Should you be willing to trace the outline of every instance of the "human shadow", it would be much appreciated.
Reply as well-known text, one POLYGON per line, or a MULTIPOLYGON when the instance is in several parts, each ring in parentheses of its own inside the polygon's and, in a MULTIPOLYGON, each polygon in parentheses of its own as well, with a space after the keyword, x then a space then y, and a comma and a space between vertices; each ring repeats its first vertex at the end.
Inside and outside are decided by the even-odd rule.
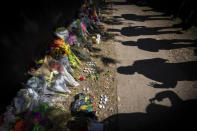
POLYGON ((177 84, 177 81, 182 81, 186 80, 189 81, 193 81, 197 80, 197 61, 193 61, 177 63, 169 63, 167 62, 168 60, 160 58, 154 58, 152 59, 148 59, 135 61, 132 66, 122 66, 117 68, 118 73, 128 75, 134 74, 136 72, 139 74, 141 74, 150 79, 161 83, 161 84, 154 82, 156 83, 149 83, 149 85, 155 88, 175 88, 177 84))
POLYGON ((177 34, 182 34, 182 32, 178 31, 159 31, 164 29, 168 29, 171 27, 151 27, 139 26, 135 26, 133 27, 123 27, 120 31, 122 35, 127 36, 132 36, 147 35, 153 35, 166 34, 170 34, 174 33, 177 34))
POLYGON ((108 57, 106 57, 102 56, 101 59, 102 63, 106 66, 108 66, 110 64, 114 64, 118 63, 118 61, 112 58, 108 57))
POLYGON ((121 15, 124 19, 129 20, 131 20, 135 21, 144 22, 150 20, 171 20, 168 18, 163 17, 163 15, 145 15, 147 16, 132 14, 123 14, 121 15))
POLYGON ((111 40, 114 39, 115 36, 119 36, 119 34, 113 34, 108 32, 104 32, 102 33, 101 34, 102 40, 105 41, 111 40))
POLYGON ((120 29, 107 29, 107 32, 120 32, 120 29))
POLYGON ((127 2, 112 2, 113 5, 131 5, 131 3, 127 2))
POLYGON ((126 2, 132 5, 136 5, 140 7, 148 6, 148 1, 146 0, 126 0, 126 2))
POLYGON ((102 62, 105 66, 109 66, 110 64, 114 64, 119 63, 119 61, 115 59, 108 57, 107 57, 103 55, 96 55, 98 54, 91 56, 95 58, 100 58, 102 62))
POLYGON ((194 50, 194 55, 197 56, 197 48, 195 49, 194 50))
POLYGON ((180 98, 177 94, 172 91, 164 91, 156 94, 154 98, 150 99, 150 103, 146 108, 146 113, 139 112, 133 113, 122 113, 108 117, 102 122, 107 123, 105 127, 106 130, 111 130, 138 131, 146 131, 148 130, 155 131, 157 130, 162 131, 182 129, 193 130, 197 129, 195 125, 195 123, 197 120, 197 107, 197 101, 196 99, 186 100, 185 101, 180 98), (161 101, 167 98, 171 101, 171 106, 159 105, 161 104, 156 104, 156 101, 161 101))
POLYGON ((119 18, 123 18, 120 16, 113 16, 113 18, 118 19, 119 18))
POLYGON ((158 40, 151 38, 147 38, 143 39, 138 39, 137 42, 133 41, 128 41, 122 42, 123 45, 130 46, 136 46, 140 49, 147 51, 154 52, 158 52, 160 50, 165 50, 176 49, 190 47, 197 47, 197 43, 196 43, 197 41, 196 40, 182 39, 163 40, 158 40))
POLYGON ((121 21, 115 18, 106 18, 104 17, 102 21, 104 23, 110 25, 121 25, 123 23, 121 21))

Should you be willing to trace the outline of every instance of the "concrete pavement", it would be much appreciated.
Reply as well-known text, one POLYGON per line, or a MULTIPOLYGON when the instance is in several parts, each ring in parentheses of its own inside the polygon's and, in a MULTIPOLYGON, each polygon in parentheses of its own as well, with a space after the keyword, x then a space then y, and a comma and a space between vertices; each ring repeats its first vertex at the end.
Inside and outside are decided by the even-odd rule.
MULTIPOLYGON (((169 16, 165 16, 162 12, 158 12, 152 11, 152 8, 145 6, 141 6, 134 4, 128 4, 123 0, 114 0, 112 5, 113 11, 113 17, 117 22, 108 31, 115 34, 115 49, 118 61, 117 66, 116 78, 117 82, 117 93, 120 99, 118 103, 118 114, 131 114, 140 113, 145 114, 151 112, 148 107, 151 104, 150 99, 155 97, 156 94, 163 92, 167 92, 162 101, 154 101, 154 104, 165 107, 169 107, 173 106, 172 99, 168 99, 169 95, 174 93, 174 96, 178 96, 183 101, 197 98, 197 88, 196 69, 192 69, 194 65, 196 65, 197 56, 193 54, 189 55, 183 53, 187 51, 189 47, 189 53, 196 47, 194 43, 197 35, 193 31, 183 31, 179 28, 172 28, 173 25, 179 23, 180 20, 172 21, 169 16), (175 55, 181 56, 179 58, 175 55)), ((118 121, 122 124, 121 130, 133 129, 140 125, 131 126, 126 129, 125 121, 118 121)))

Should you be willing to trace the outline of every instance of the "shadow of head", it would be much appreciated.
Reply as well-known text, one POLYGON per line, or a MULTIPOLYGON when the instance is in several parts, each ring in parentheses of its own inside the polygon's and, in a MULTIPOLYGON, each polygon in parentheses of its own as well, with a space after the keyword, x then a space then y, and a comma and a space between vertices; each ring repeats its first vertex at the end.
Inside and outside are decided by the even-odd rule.
POLYGON ((143 22, 149 20, 170 20, 167 18, 163 17, 163 15, 143 15, 129 14, 122 14, 122 17, 127 20, 138 21, 143 22))
POLYGON ((117 71, 118 73, 127 75, 134 74, 136 72, 141 73, 141 71, 143 71, 145 66, 147 65, 147 69, 148 68, 150 67, 151 69, 151 65, 158 64, 162 64, 166 62, 167 61, 168 61, 167 59, 157 58, 153 58, 155 59, 142 60, 138 60, 133 63, 133 65, 129 66, 122 66, 117 68, 117 71))
POLYGON ((153 27, 137 26, 130 27, 132 26, 128 27, 123 27, 120 32, 122 35, 127 36, 133 36, 148 35, 153 35, 168 34, 182 34, 182 32, 180 31, 160 31, 166 29, 168 29, 166 30, 170 29, 169 25, 168 27, 153 27))
POLYGON ((194 55, 196 55, 197 57, 197 49, 194 49, 194 55))
POLYGON ((159 40, 151 38, 146 38, 142 39, 138 39, 137 42, 133 41, 126 41, 122 42, 123 45, 130 46, 136 46, 140 49, 147 51, 153 52, 157 52, 161 50, 165 50, 176 49, 183 48, 196 47, 197 45, 195 42, 196 42, 196 40, 184 39, 167 39, 159 40))
POLYGON ((114 64, 118 63, 118 61, 112 58, 106 57, 102 57, 101 60, 102 61, 104 65, 108 66, 110 64, 114 64))

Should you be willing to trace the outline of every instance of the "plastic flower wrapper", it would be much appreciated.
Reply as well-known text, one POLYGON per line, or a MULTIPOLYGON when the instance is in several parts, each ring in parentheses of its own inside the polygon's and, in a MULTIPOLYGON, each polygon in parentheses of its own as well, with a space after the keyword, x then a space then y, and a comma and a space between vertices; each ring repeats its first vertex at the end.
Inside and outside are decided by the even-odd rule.
POLYGON ((78 69, 80 68, 79 65, 81 65, 81 62, 70 49, 69 51, 68 58, 71 66, 78 69))
POLYGON ((23 112, 30 107, 31 101, 31 97, 29 95, 27 90, 23 89, 22 89, 17 93, 17 97, 14 98, 14 105, 16 109, 16 114, 18 114, 22 112, 23 112))
POLYGON ((87 41, 87 31, 84 25, 83 26, 83 22, 82 24, 78 18, 76 21, 74 21, 75 24, 80 31, 80 34, 82 38, 86 41, 87 41))
MULTIPOLYGON (((79 28, 76 22, 76 20, 72 22, 70 26, 70 28, 72 29, 72 33, 74 28, 75 29, 79 28)), ((75 33, 76 33, 76 32, 75 31, 75 33)))
POLYGON ((15 111, 13 106, 9 105, 7 108, 6 112, 3 114, 3 122, 8 125, 15 122, 15 111))
POLYGON ((56 71, 52 71, 49 77, 45 76, 45 77, 48 87, 50 87, 52 83, 56 80, 59 73, 56 71))
POLYGON ((72 76, 66 69, 63 65, 62 67, 62 71, 61 72, 64 77, 64 79, 66 83, 67 84, 71 86, 75 86, 74 87, 79 85, 79 83, 75 81, 75 80, 72 76))
POLYGON ((90 61, 90 56, 89 52, 88 52, 84 49, 75 45, 76 46, 72 46, 71 49, 73 53, 77 55, 77 57, 81 60, 90 61))
POLYGON ((64 27, 60 27, 56 29, 55 35, 60 38, 65 40, 66 42, 68 39, 69 35, 69 31, 64 27))
POLYGON ((71 54, 68 55, 68 56, 70 64, 72 67, 79 69, 81 67, 77 64, 79 64, 77 60, 78 59, 75 55, 71 54))
POLYGON ((73 73, 74 72, 69 63, 68 57, 66 56, 64 56, 60 58, 60 63, 66 68, 68 72, 73 73))
POLYGON ((54 91, 63 92, 61 93, 70 92, 70 91, 67 87, 67 85, 73 86, 77 86, 79 85, 72 76, 67 70, 59 61, 53 60, 52 62, 51 60, 50 66, 52 69, 58 72, 59 72, 59 73, 56 78, 56 79, 51 85, 50 89, 54 91))
POLYGON ((74 35, 70 34, 68 39, 68 43, 69 45, 73 45, 77 43, 77 41, 74 35))
POLYGON ((47 83, 46 82, 43 78, 42 76, 37 76, 39 77, 36 76, 31 77, 29 80, 28 80, 26 84, 28 88, 29 87, 33 88, 36 92, 40 94, 43 93, 44 88, 48 87, 47 86, 47 83))
POLYGON ((80 76, 76 74, 78 73, 74 72, 70 74, 72 75, 72 76, 75 80, 79 80, 80 78, 78 77, 80 76))
MULTIPOLYGON (((17 95, 14 99, 14 105, 16 109, 16 114, 22 113, 23 112, 30 108, 32 103, 32 98, 28 89, 21 89, 18 93, 17 91, 17 95)), ((34 93, 32 89, 31 91, 32 91, 31 93, 35 95, 36 98, 38 96, 35 91, 34 93)))
POLYGON ((92 27, 90 19, 86 16, 82 17, 80 20, 85 26, 86 27, 89 29, 94 30, 93 25, 92 27))
POLYGON ((88 32, 85 26, 82 22, 80 22, 81 26, 83 32, 86 37, 88 36, 88 32))
MULTIPOLYGON (((59 69, 58 65, 56 65, 52 67, 51 62, 53 59, 48 56, 47 58, 46 56, 45 63, 46 61, 45 65, 46 64, 44 68, 43 66, 43 68, 40 72, 42 73, 45 80, 47 84, 47 87, 50 87, 51 85, 56 79, 59 73, 57 70, 58 67, 59 69), (56 68, 55 70, 53 69, 56 68), (45 71, 46 70, 48 71, 45 71)), ((44 88, 44 93, 47 93, 52 94, 46 89, 48 88, 44 88)))
POLYGON ((60 66, 57 68, 53 68, 56 70, 62 75, 63 75, 64 82, 69 85, 72 86, 78 86, 79 85, 72 76, 67 70, 64 65, 59 62, 60 61, 53 60, 51 64, 52 68, 53 67, 56 65, 60 66))
POLYGON ((63 75, 59 74, 54 82, 52 83, 50 88, 49 89, 54 91, 63 93, 70 92, 68 93, 72 92, 67 88, 63 75))
MULTIPOLYGON (((77 68, 79 69, 79 65, 81 65, 81 61, 77 58, 71 50, 69 45, 67 44, 68 45, 63 46, 65 45, 60 45, 60 49, 62 46, 63 48, 61 49, 65 50, 65 53, 63 54, 58 54, 62 52, 59 52, 59 49, 57 49, 57 53, 56 51, 56 48, 59 48, 59 47, 54 48, 53 52, 51 53, 53 57, 54 55, 56 59, 56 57, 61 58, 62 58, 62 57, 67 55, 68 57, 69 62, 69 66, 66 67, 69 67, 71 64, 72 67, 77 68)), ((72 70, 69 68, 66 68, 70 71, 72 70)))
POLYGON ((76 36, 75 34, 76 44, 79 48, 82 42, 82 39, 78 37, 77 38, 77 34, 76 36))

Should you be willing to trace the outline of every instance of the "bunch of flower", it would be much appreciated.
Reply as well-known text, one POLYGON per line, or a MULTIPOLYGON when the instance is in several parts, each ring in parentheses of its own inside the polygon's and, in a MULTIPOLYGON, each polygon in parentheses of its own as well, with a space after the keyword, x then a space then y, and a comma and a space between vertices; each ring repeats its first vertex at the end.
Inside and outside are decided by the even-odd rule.
POLYGON ((59 39, 57 40, 50 46, 51 52, 51 54, 50 55, 54 58, 58 57, 67 56, 69 54, 69 50, 70 46, 69 44, 65 44, 64 40, 63 39, 59 39))

